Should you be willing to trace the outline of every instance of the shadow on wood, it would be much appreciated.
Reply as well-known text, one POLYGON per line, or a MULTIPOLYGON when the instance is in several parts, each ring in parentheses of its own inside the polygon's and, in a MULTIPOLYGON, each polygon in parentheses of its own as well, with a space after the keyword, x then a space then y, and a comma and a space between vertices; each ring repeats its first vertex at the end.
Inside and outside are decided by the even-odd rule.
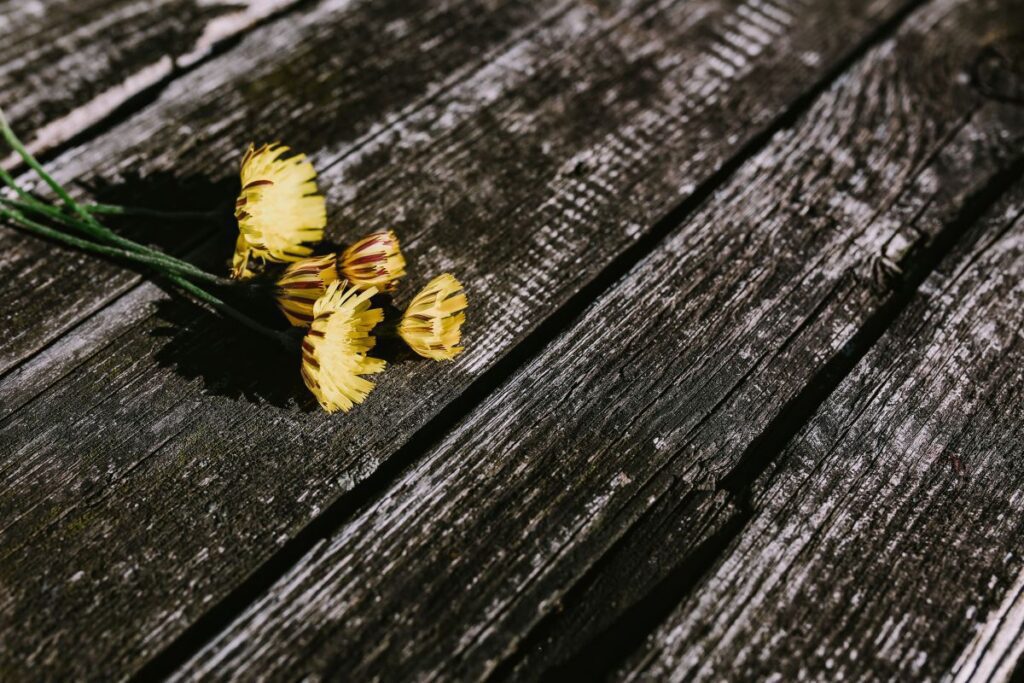
MULTIPOLYGON (((321 410, 301 379, 299 353, 289 354, 271 341, 195 304, 166 283, 160 283, 173 297, 156 303, 156 315, 164 323, 152 331, 151 336, 166 338, 166 342, 156 353, 155 360, 159 366, 168 368, 189 380, 202 379, 204 393, 255 402, 267 402, 279 408, 296 407, 303 412, 313 412, 321 410), (231 349, 231 353, 221 353, 212 348, 210 341, 215 340, 231 349)), ((391 366, 412 362, 430 362, 417 356, 399 339, 379 336, 371 355, 384 360, 391 366)), ((284 319, 269 298, 266 302, 232 301, 255 319, 275 329, 285 329, 284 319)), ((386 295, 374 298, 373 305, 384 309, 387 320, 392 320, 401 314, 386 295)), ((304 332, 294 327, 296 344, 304 332)))

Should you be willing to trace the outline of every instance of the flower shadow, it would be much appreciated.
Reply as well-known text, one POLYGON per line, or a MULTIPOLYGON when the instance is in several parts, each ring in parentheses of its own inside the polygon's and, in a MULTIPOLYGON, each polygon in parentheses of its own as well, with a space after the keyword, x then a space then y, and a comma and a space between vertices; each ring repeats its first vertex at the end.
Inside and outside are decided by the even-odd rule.
MULTIPOLYGON (((158 302, 156 314, 161 323, 151 334, 165 340, 154 356, 159 366, 169 368, 187 380, 201 380, 205 393, 256 403, 267 403, 282 409, 297 410, 307 413, 320 411, 320 406, 301 380, 298 344, 304 332, 297 328, 291 328, 296 340, 296 350, 292 353, 270 340, 194 303, 178 293, 171 286, 161 284, 173 296, 158 302)), ((379 336, 371 355, 385 360, 390 367, 423 360, 398 338, 379 336)), ((283 317, 270 302, 259 304, 235 302, 257 321, 282 330, 283 317)), ((385 309, 388 319, 398 313, 385 296, 373 303, 385 309)))
POLYGON ((223 254, 224 246, 232 247, 237 228, 233 216, 233 203, 240 186, 237 176, 214 181, 203 175, 179 176, 171 172, 158 172, 145 175, 133 174, 124 175, 115 182, 97 179, 82 185, 96 202, 139 208, 148 211, 185 215, 185 220, 170 220, 164 217, 144 215, 103 216, 103 221, 128 238, 152 245, 178 255, 190 257, 189 251, 212 239, 223 254), (207 214, 201 217, 190 215, 196 213, 207 214))
MULTIPOLYGON (((293 328, 297 349, 292 353, 255 332, 200 305, 180 293, 173 285, 139 268, 170 295, 156 303, 157 323, 149 334, 158 340, 154 361, 188 380, 201 382, 203 392, 245 402, 269 404, 281 409, 315 412, 321 409, 301 379, 299 345, 303 331, 293 328)), ((200 176, 178 177, 171 173, 155 173, 144 176, 127 176, 114 183, 99 181, 85 187, 97 202, 170 212, 213 212, 213 220, 173 221, 147 216, 113 216, 104 221, 121 234, 176 254, 210 271, 226 275, 238 229, 233 214, 233 202, 240 188, 237 177, 215 182, 200 176)), ((217 293, 269 328, 286 329, 285 321, 271 300, 255 301, 228 293, 217 293)), ((372 355, 392 365, 421 360, 401 340, 379 336, 372 355)), ((401 314, 386 295, 375 298, 374 305, 383 307, 389 320, 401 314)), ((328 241, 318 244, 317 253, 338 252, 343 245, 328 241)))
MULTIPOLYGON (((154 356, 158 365, 170 369, 189 380, 201 380, 205 393, 257 403, 268 403, 282 409, 290 408, 308 412, 318 410, 317 403, 301 381, 298 346, 293 354, 270 340, 199 306, 168 287, 173 296, 158 303, 156 314, 161 323, 151 334, 166 340, 154 356)), ((263 311, 247 310, 254 318, 279 327, 280 320, 273 320, 263 311)))
MULTIPOLYGON (((411 362, 424 362, 423 358, 414 353, 406 343, 396 336, 392 335, 386 336, 377 333, 375 346, 369 355, 385 360, 388 366, 396 366, 411 362)), ((373 306, 383 308, 385 320, 394 322, 400 319, 403 311, 395 305, 390 295, 386 294, 373 298, 373 306)), ((391 327, 386 322, 382 327, 391 327)))
MULTIPOLYGON (((301 382, 298 351, 291 355, 277 344, 201 306, 179 292, 173 285, 144 269, 138 269, 170 295, 156 303, 156 325, 149 334, 161 341, 154 356, 156 363, 189 380, 200 380, 206 393, 253 402, 266 402, 281 408, 292 407, 311 411, 319 408, 301 382)), ((211 272, 226 274, 239 229, 233 215, 234 201, 240 188, 237 176, 215 182, 200 175, 181 177, 172 173, 162 172, 125 176, 114 182, 99 180, 84 187, 98 203, 122 205, 157 212, 182 213, 197 212, 210 214, 184 220, 172 220, 156 216, 140 215, 106 216, 104 222, 125 236, 173 253, 211 272)), ((283 328, 281 316, 270 302, 255 303, 217 293, 268 326, 283 328)))

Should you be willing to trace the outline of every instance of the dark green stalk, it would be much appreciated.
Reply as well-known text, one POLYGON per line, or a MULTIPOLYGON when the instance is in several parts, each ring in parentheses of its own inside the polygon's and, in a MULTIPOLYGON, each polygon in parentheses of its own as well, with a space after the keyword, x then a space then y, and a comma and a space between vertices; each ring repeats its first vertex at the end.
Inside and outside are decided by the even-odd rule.
MULTIPOLYGON (((158 250, 146 252, 120 248, 116 248, 116 253, 112 252, 106 254, 145 264, 155 269, 182 274, 194 280, 201 281, 224 287, 231 287, 239 291, 256 294, 254 287, 240 281, 214 275, 186 261, 170 257, 158 250)), ((36 213, 76 228, 75 219, 60 210, 31 198, 29 202, 0 198, 0 212, 5 205, 12 208, 6 212, 19 215, 9 217, 23 225, 26 218, 20 211, 28 211, 36 213)), ((95 248, 81 247, 89 251, 98 253, 95 248)), ((82 241, 95 247, 97 243, 89 241, 82 241)), ((67 235, 61 231, 51 231, 58 235, 67 235)), ((52 238, 67 242, 56 235, 52 238)))
MULTIPOLYGON (((271 339, 293 352, 297 346, 296 341, 285 333, 268 327, 256 321, 194 283, 189 278, 196 278, 196 273, 180 273, 168 268, 167 264, 157 263, 145 255, 92 242, 40 224, 13 210, 0 208, 0 217, 8 219, 28 232, 59 241, 91 253, 128 260, 155 268, 177 286, 213 308, 219 313, 271 339)), ((215 285, 218 278, 209 274, 205 274, 215 285)))
POLYGON ((207 211, 185 211, 177 212, 156 210, 142 207, 135 207, 98 203, 82 204, 85 210, 94 215, 99 214, 106 215, 147 217, 170 221, 215 221, 221 216, 221 212, 215 210, 207 211))
POLYGON ((122 248, 151 256, 182 267, 191 267, 199 271, 195 266, 155 248, 151 248, 117 234, 94 220, 90 223, 85 222, 75 216, 43 202, 24 192, 8 174, 0 172, 0 179, 17 193, 21 199, 15 200, 0 198, 0 202, 42 215, 46 216, 74 229, 87 236, 122 248))
POLYGON ((83 209, 70 195, 43 167, 35 157, 24 145, 11 128, 1 107, 0 110, 0 135, 22 159, 57 195, 67 207, 80 216, 86 224, 110 232, 98 223, 93 216, 83 209))
POLYGON ((161 261, 145 254, 100 244, 68 234, 60 230, 54 229, 34 221, 17 211, 0 207, 0 216, 9 220, 28 232, 61 242, 88 252, 141 264, 169 275, 173 274, 214 284, 220 284, 223 279, 200 270, 182 268, 178 265, 161 261))
MULTIPOLYGON (((61 221, 89 236, 128 250, 134 251, 177 264, 182 269, 190 268, 199 273, 205 272, 189 263, 171 256, 160 250, 148 247, 132 240, 122 237, 97 221, 95 217, 74 200, 61 184, 53 178, 27 149, 10 127, 0 107, 0 135, 56 194, 71 211, 81 219, 73 222, 61 221)), ((0 179, 17 193, 23 202, 41 211, 40 206, 52 209, 25 192, 5 170, 0 175, 0 179)))
POLYGON ((124 249, 111 248, 75 237, 32 221, 16 210, 0 209, 0 214, 33 232, 77 246, 83 250, 110 255, 146 263, 165 275, 179 287, 197 299, 206 303, 222 314, 257 332, 273 339, 289 350, 294 350, 296 345, 291 337, 284 333, 265 326, 239 311, 186 278, 203 278, 216 284, 229 283, 233 285, 241 283, 211 275, 191 264, 117 235, 101 224, 81 205, 48 173, 14 133, 0 107, 0 135, 37 174, 81 221, 76 220, 60 211, 54 216, 43 209, 51 209, 20 188, 11 176, 1 169, 0 179, 17 193, 23 205, 97 238, 118 245, 124 249))
POLYGON ((265 326, 239 311, 205 290, 184 278, 172 275, 168 277, 178 286, 196 298, 206 303, 223 315, 275 341, 289 351, 295 351, 298 347, 297 341, 284 332, 265 326))
POLYGON ((16 192, 19 197, 25 202, 31 202, 36 201, 29 193, 25 191, 17 184, 15 180, 7 171, 0 167, 0 180, 6 185, 16 192))
POLYGON ((17 200, 0 197, 0 202, 26 211, 30 211, 58 221, 92 238, 100 239, 125 249, 140 253, 185 267, 191 267, 198 271, 197 267, 157 249, 151 248, 120 236, 100 224, 87 225, 72 215, 37 199, 23 190, 9 174, 0 169, 0 180, 15 191, 21 199, 17 200))

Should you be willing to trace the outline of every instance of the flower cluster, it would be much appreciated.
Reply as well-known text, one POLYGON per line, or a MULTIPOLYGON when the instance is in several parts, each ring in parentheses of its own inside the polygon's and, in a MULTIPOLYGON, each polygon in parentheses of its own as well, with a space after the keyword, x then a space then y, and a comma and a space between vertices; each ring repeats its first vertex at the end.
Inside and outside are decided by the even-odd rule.
MULTIPOLYGON (((337 253, 315 254, 327 227, 326 200, 317 187, 315 169, 304 154, 291 154, 289 148, 278 143, 249 147, 241 162, 241 191, 233 207, 239 230, 228 278, 208 272, 191 263, 118 234, 100 222, 107 214, 175 218, 152 210, 77 202, 42 166, 14 134, 0 110, 0 135, 60 199, 59 205, 44 201, 24 190, 8 173, 0 169, 0 180, 13 194, 0 196, 0 218, 28 232, 89 252, 147 267, 189 295, 229 317, 296 350, 300 344, 296 336, 265 326, 219 296, 218 289, 260 296, 269 291, 290 326, 302 329, 300 369, 304 383, 327 412, 347 411, 364 400, 375 385, 365 377, 384 371, 386 361, 369 355, 376 342, 374 334, 393 335, 405 341, 415 354, 434 360, 451 360, 463 350, 460 341, 468 301, 458 280, 448 272, 436 277, 414 296, 401 318, 386 322, 383 308, 374 306, 380 295, 393 295, 407 270, 397 235, 391 230, 376 230, 337 253)), ((195 219, 194 214, 178 214, 178 219, 195 219)))
MULTIPOLYGON (((327 221, 325 202, 316 185, 316 172, 304 155, 287 156, 289 148, 275 144, 249 148, 241 164, 242 191, 235 204, 239 233, 230 276, 242 280, 252 279, 270 263, 289 263, 276 278, 274 293, 278 306, 292 327, 309 328, 302 343, 302 376, 306 385, 327 412, 345 411, 362 402, 375 385, 363 376, 382 372, 386 362, 366 355, 376 345, 372 330, 384 320, 383 309, 371 307, 374 294, 394 292, 407 270, 397 235, 391 230, 374 231, 337 254, 311 255, 317 242, 322 241, 327 221)), ((463 350, 459 345, 467 300, 457 279, 448 273, 436 277, 415 297, 397 325, 397 333, 418 355, 435 360, 450 360, 463 350)))

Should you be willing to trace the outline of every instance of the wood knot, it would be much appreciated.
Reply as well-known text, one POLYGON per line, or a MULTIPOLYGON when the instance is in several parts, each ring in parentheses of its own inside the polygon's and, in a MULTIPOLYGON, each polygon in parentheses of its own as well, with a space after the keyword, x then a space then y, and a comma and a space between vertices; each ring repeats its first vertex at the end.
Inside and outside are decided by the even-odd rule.
POLYGON ((924 237, 911 228, 899 230, 889 237, 877 252, 870 254, 867 258, 867 267, 868 281, 876 293, 881 293, 893 289, 904 278, 904 270, 903 265, 909 260, 910 256, 922 241, 924 237))
POLYGON ((972 84, 983 96, 1003 102, 1020 105, 1024 103, 1024 31, 1011 34, 1005 33, 992 34, 986 38, 973 63, 971 70, 972 84))

